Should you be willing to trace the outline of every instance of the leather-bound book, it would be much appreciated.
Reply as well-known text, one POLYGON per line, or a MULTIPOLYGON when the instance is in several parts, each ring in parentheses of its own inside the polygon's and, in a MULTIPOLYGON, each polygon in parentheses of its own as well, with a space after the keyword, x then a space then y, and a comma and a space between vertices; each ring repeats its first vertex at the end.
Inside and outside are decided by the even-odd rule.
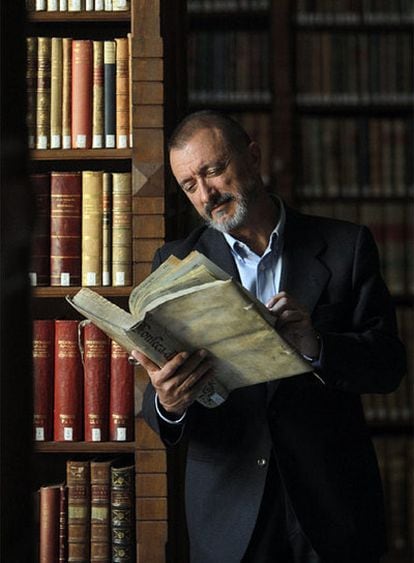
POLYGON ((83 40, 73 39, 72 44, 72 144, 73 148, 82 149, 90 149, 92 146, 92 91, 93 69, 93 42, 90 40, 83 40))
POLYGON ((128 286, 132 284, 132 190, 131 173, 125 173, 117 172, 112 174, 113 187, 112 198, 112 284, 115 286, 128 286))
POLYGON ((135 559, 135 512, 134 508, 135 500, 134 487, 135 473, 135 469, 134 465, 122 467, 117 467, 115 463, 111 468, 111 520, 112 542, 112 563, 132 563, 135 559))
POLYGON ((36 209, 35 224, 32 241, 32 245, 31 262, 29 274, 32 286, 48 286, 50 283, 50 184, 50 174, 34 174, 29 177, 34 194, 36 209))
POLYGON ((32 347, 33 365, 33 392, 34 396, 33 415, 33 432, 35 441, 51 441, 53 438, 53 409, 54 399, 53 395, 54 381, 54 320, 33 320, 33 343, 32 347))
POLYGON ((93 41, 93 87, 92 110, 92 148, 104 148, 104 41, 93 41))
POLYGON ((111 538, 110 515, 111 466, 113 460, 92 460, 90 464, 91 480, 91 532, 90 555, 91 563, 97 562, 104 563, 111 563, 111 538))
POLYGON ((108 441, 109 394, 109 376, 110 342, 108 336, 92 323, 85 323, 83 329, 84 369, 84 437, 85 441, 108 441))
POLYGON ((68 516, 68 491, 67 486, 62 484, 60 487, 60 501, 59 524, 59 563, 67 563, 67 556, 68 548, 67 544, 68 540, 67 522, 68 516))
POLYGON ((128 353, 120 346, 115 342, 111 340, 110 395, 110 410, 109 429, 111 441, 129 441, 133 440, 134 414, 134 368, 128 361, 128 353))
POLYGON ((51 40, 51 102, 50 125, 50 148, 54 149, 61 148, 62 144, 62 97, 63 75, 63 43, 61 37, 53 37, 51 40))
POLYGON ((103 177, 103 189, 102 212, 102 286, 111 286, 112 262, 112 174, 108 172, 104 172, 103 177))
POLYGON ((56 563, 59 559, 59 532, 60 510, 60 485, 45 486, 40 488, 40 528, 39 563, 56 563))
POLYGON ((71 106, 72 88, 72 38, 63 38, 62 43, 62 148, 67 149, 72 149, 72 144, 71 106))
POLYGON ((103 171, 82 171, 82 286, 98 286, 102 285, 102 211, 103 189, 103 171))
POLYGON ((82 439, 83 416, 83 372, 81 358, 78 343, 78 321, 72 320, 55 320, 55 367, 54 372, 55 376, 54 391, 54 441, 78 441, 82 439))
POLYGON ((36 102, 37 80, 37 37, 28 37, 26 40, 26 92, 27 100, 26 121, 28 133, 28 149, 35 149, 36 129, 36 102))
POLYGON ((37 81, 36 104, 36 149, 47 149, 50 145, 50 117, 51 73, 51 39, 48 37, 38 37, 37 81))
POLYGON ((81 221, 82 177, 80 172, 51 172, 51 259, 50 263, 51 273, 51 286, 79 286, 81 281, 81 221))
POLYGON ((116 144, 116 96, 115 92, 116 88, 116 45, 115 41, 104 41, 104 112, 105 116, 104 120, 105 142, 105 148, 115 148, 116 144))
POLYGON ((68 490, 68 563, 89 563, 90 559, 90 464, 89 460, 68 460, 66 463, 66 479, 68 490))
POLYGON ((116 46, 116 148, 127 148, 129 145, 129 54, 128 41, 127 37, 115 38, 116 46))

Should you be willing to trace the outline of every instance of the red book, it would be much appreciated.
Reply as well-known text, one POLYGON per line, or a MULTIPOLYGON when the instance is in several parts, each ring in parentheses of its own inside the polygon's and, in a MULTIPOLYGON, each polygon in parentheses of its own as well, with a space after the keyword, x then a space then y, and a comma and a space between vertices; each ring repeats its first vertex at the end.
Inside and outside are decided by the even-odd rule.
POLYGON ((31 262, 30 272, 31 286, 48 286, 50 283, 50 178, 49 174, 34 174, 30 176, 32 188, 34 192, 36 211, 35 224, 33 235, 31 262))
POLYGON ((51 274, 51 286, 79 286, 81 282, 81 229, 82 197, 82 177, 80 172, 51 172, 51 222, 50 226, 51 236, 50 262, 51 274))
POLYGON ((109 392, 109 338, 97 327, 91 323, 84 324, 83 340, 84 344, 84 437, 85 441, 108 441, 109 392))
POLYGON ((53 397, 54 375, 54 320, 33 320, 33 345, 32 349, 33 363, 33 391, 34 395, 33 416, 33 422, 34 440, 39 441, 49 441, 53 439, 53 397))
POLYGON ((93 41, 89 40, 78 40, 74 39, 72 42, 72 148, 89 149, 92 147, 92 107, 93 63, 93 41))
POLYGON ((78 321, 70 320, 56 320, 55 325, 55 379, 54 388, 55 392, 54 407, 54 441, 78 441, 82 439, 83 407, 82 403, 83 395, 83 372, 80 352, 78 345, 78 321))
POLYGON ((128 361, 128 353, 114 341, 111 341, 110 401, 109 438, 113 441, 129 441, 133 440, 134 404, 134 368, 128 361))
POLYGON ((39 563, 57 563, 59 556, 60 498, 60 485, 40 487, 40 538, 39 563))

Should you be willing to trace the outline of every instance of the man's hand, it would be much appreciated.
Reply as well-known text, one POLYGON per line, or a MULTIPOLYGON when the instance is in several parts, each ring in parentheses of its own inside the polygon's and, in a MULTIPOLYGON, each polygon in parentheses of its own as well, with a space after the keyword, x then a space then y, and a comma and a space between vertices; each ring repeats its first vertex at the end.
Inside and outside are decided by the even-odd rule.
POLYGON ((131 354, 144 368, 148 373, 161 405, 166 411, 176 416, 181 416, 185 411, 195 400, 204 384, 213 376, 211 363, 205 350, 200 350, 190 355, 188 352, 181 352, 177 354, 161 368, 159 367, 146 356, 134 349, 131 354))
POLYGON ((275 327, 284 339, 302 354, 314 358, 319 357, 320 351, 320 343, 317 337, 317 333, 313 327, 309 312, 292 297, 285 292, 280 292, 270 299, 266 305, 267 307, 277 319, 275 327))

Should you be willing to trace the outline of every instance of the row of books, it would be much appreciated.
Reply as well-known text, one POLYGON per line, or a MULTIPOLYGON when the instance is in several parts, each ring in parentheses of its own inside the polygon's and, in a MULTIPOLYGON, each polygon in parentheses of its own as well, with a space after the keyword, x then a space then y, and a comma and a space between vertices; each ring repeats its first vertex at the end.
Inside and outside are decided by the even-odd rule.
POLYGON ((343 201, 336 202, 316 202, 302 203, 300 207, 305 212, 317 215, 328 216, 363 224, 369 227, 376 241, 380 255, 383 275, 390 290, 394 295, 414 295, 414 254, 412 250, 414 245, 414 203, 376 202, 347 203, 343 201))
POLYGON ((27 96, 27 122, 29 138, 29 148, 44 149, 56 149, 127 148, 131 146, 130 77, 130 44, 129 37, 122 37, 109 40, 74 39, 66 37, 28 37, 27 42, 27 69, 26 74, 27 96))
POLYGON ((270 5, 270 0, 187 0, 187 6, 189 13, 201 13, 220 12, 233 11, 237 12, 244 11, 263 11, 269 9, 270 5))
POLYGON ((261 151, 261 175, 266 185, 269 184, 271 173, 271 139, 272 123, 270 114, 263 112, 240 112, 231 116, 242 125, 252 140, 256 141, 260 145, 261 151))
POLYGON ((132 284, 132 189, 131 172, 77 171, 67 172, 53 171, 49 174, 34 174, 30 177, 37 205, 37 220, 33 237, 32 260, 30 271, 31 284, 35 286, 128 286, 132 284))
POLYGON ((300 145, 300 166, 298 175, 297 192, 304 196, 314 197, 360 197, 402 197, 414 194, 414 163, 411 150, 414 132, 413 122, 409 119, 375 118, 329 118, 303 117, 299 123, 300 145))
POLYGON ((57 11, 64 12, 115 11, 113 12, 124 11, 128 11, 130 7, 130 0, 26 0, 26 8, 30 11, 47 11, 52 12, 57 11))
POLYGON ((45 320, 35 319, 33 323, 33 376, 34 404, 33 431, 35 441, 82 441, 95 442, 118 441, 132 441, 134 434, 134 368, 128 361, 128 353, 91 323, 72 320, 45 320))
POLYGON ((414 76, 413 63, 413 33, 361 33, 357 32, 345 33, 336 33, 328 31, 320 32, 301 32, 297 33, 296 54, 296 85, 299 103, 322 99, 343 101, 406 102, 413 101, 412 85, 414 76))
POLYGON ((265 32, 256 30, 252 31, 203 31, 189 33, 188 48, 188 64, 189 98, 192 103, 250 102, 265 103, 271 100, 269 77, 269 35, 265 32))
POLYGON ((38 492, 35 505, 37 509, 39 557, 39 563, 75 562, 119 562, 132 563, 136 560, 135 555, 135 473, 133 465, 125 465, 123 458, 112 460, 66 460, 66 473, 62 483, 41 486, 38 492))
POLYGON ((414 553, 414 474, 413 470, 414 458, 414 440, 412 436, 383 435, 374 437, 374 443, 377 454, 384 489, 389 551, 397 556, 405 556, 406 559, 395 559, 400 560, 412 561, 411 557, 414 553))
POLYGON ((363 0, 356 2, 353 0, 343 0, 340 2, 326 2, 326 0, 298 0, 296 4, 296 18, 299 23, 310 24, 320 24, 351 23, 358 24, 362 23, 371 24, 397 24, 403 22, 413 21, 414 17, 414 9, 411 0, 363 0))

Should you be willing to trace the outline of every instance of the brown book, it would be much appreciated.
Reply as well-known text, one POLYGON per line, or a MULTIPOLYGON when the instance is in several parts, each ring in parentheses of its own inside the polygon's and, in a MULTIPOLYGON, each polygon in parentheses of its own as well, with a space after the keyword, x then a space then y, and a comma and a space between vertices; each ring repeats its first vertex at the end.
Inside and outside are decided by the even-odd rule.
POLYGON ((51 258, 50 265, 52 286, 79 286, 81 281, 81 209, 82 187, 82 178, 80 172, 51 172, 51 258))
POLYGON ((34 194, 36 210, 35 224, 32 241, 31 266, 29 274, 32 286, 48 286, 50 283, 50 209, 51 205, 50 198, 50 174, 32 174, 30 178, 31 183, 34 194))
POLYGON ((68 540, 67 533, 68 506, 68 491, 66 485, 60 485, 60 504, 59 527, 59 563, 67 563, 67 554, 68 550, 67 545, 68 540))
POLYGON ((50 121, 50 148, 54 149, 62 147, 62 99, 63 75, 63 42, 61 37, 53 37, 51 40, 51 98, 50 121))
POLYGON ((36 136, 36 102, 37 80, 37 63, 38 59, 37 54, 37 37, 28 37, 26 40, 26 90, 27 100, 26 121, 28 132, 28 145, 29 149, 34 149, 36 144, 35 142, 36 136))
POLYGON ((132 194, 131 173, 117 173, 112 174, 113 187, 112 198, 112 284, 115 286, 128 286, 132 284, 132 194))
POLYGON ((385 231, 385 265, 386 279, 388 287, 393 294, 403 294, 405 290, 405 243, 404 222, 405 209, 404 204, 398 203, 388 203, 384 207, 385 231))
POLYGON ((54 381, 54 320, 33 320, 33 345, 32 349, 33 361, 33 391, 34 395, 33 416, 33 424, 34 440, 39 441, 49 441, 53 439, 53 409, 54 399, 53 395, 54 381))
POLYGON ((104 56, 103 52, 104 48, 104 41, 93 41, 93 89, 92 112, 92 148, 104 148, 104 56))
POLYGON ((89 460, 76 461, 72 460, 68 460, 66 464, 66 478, 68 490, 68 563, 89 563, 90 539, 90 464, 89 460))
POLYGON ((45 486, 40 488, 40 535, 39 558, 39 563, 56 563, 59 559, 59 545, 60 499, 60 485, 45 486))
POLYGON ((116 144, 116 96, 115 92, 116 84, 116 45, 115 41, 109 40, 104 42, 104 110, 105 148, 115 148, 116 144))
POLYGON ((116 46, 116 144, 117 148, 127 148, 129 145, 129 60, 128 37, 115 38, 116 46))
POLYGON ((72 320, 55 320, 55 366, 54 371, 55 375, 54 386, 54 441, 78 441, 82 439, 83 407, 82 403, 83 395, 83 373, 80 353, 78 345, 78 321, 72 320))
POLYGON ((91 563, 95 562, 106 563, 111 563, 111 546, 110 507, 111 475, 111 468, 112 460, 108 460, 102 461, 92 460, 90 464, 91 482, 91 530, 90 559, 91 563))
POLYGON ((103 178, 103 188, 102 211, 102 286, 111 286, 112 262, 112 174, 104 171, 103 178))
POLYGON ((98 286, 102 285, 102 210, 103 188, 103 171, 82 171, 82 286, 98 286))
POLYGON ((108 337, 101 330, 91 323, 86 323, 83 328, 84 390, 84 437, 85 441, 108 441, 109 396, 109 374, 110 342, 108 337))
POLYGON ((131 563, 136 560, 134 556, 135 548, 135 536, 134 532, 135 524, 135 515, 134 506, 135 502, 134 483, 135 475, 134 466, 118 467, 115 465, 111 467, 111 520, 112 542, 112 561, 115 563, 131 563))
POLYGON ((37 70, 36 115, 36 149, 47 149, 50 145, 50 122, 51 68, 51 39, 48 37, 38 37, 38 53, 37 70))
POLYGON ((92 91, 93 67, 93 42, 90 40, 83 40, 73 39, 72 44, 72 148, 89 149, 92 147, 92 91))
POLYGON ((72 38, 63 38, 62 43, 62 148, 67 149, 72 148, 72 136, 71 115, 72 99, 71 101, 72 93, 72 38))
POLYGON ((129 441, 133 440, 134 407, 134 368, 128 361, 128 353, 120 346, 115 342, 111 340, 110 377, 110 403, 109 410, 110 414, 109 423, 109 432, 111 441, 129 441))

